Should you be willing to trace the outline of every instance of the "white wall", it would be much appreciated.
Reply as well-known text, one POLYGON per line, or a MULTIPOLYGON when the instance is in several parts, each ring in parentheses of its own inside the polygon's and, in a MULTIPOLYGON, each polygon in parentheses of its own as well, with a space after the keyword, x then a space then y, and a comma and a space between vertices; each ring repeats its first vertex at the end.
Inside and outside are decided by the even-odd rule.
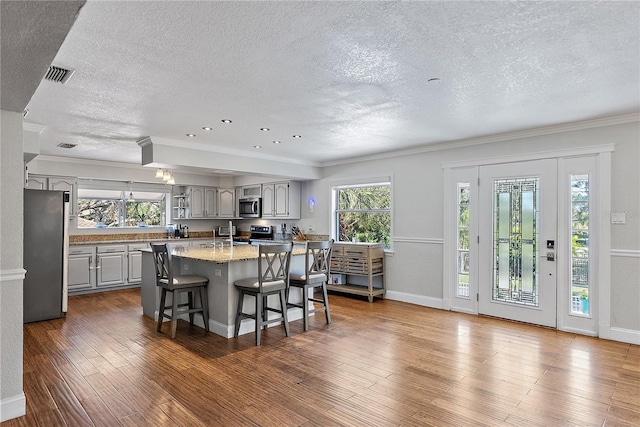
MULTIPOLYGON (((611 326, 640 334, 640 183, 639 122, 622 124, 514 139, 435 151, 416 151, 404 155, 357 162, 324 168, 322 180, 304 183, 302 197, 303 202, 312 195, 318 202, 314 213, 303 208, 300 223, 305 227, 313 223, 321 234, 330 234, 330 194, 332 181, 352 177, 391 175, 393 180, 393 255, 387 257, 387 285, 391 296, 436 307, 440 307, 442 296, 443 234, 443 163, 549 151, 615 143, 615 151, 612 155, 612 172, 611 204, 613 212, 627 212, 626 225, 612 225, 611 326)), ((602 212, 603 221, 609 222, 608 212, 602 212)))
POLYGON ((0 329, 0 421, 25 415, 26 403, 22 388, 23 328, 23 312, 22 285, 24 277, 23 262, 23 190, 22 179, 23 175, 22 158, 22 114, 1 110, 0 158, 0 329))

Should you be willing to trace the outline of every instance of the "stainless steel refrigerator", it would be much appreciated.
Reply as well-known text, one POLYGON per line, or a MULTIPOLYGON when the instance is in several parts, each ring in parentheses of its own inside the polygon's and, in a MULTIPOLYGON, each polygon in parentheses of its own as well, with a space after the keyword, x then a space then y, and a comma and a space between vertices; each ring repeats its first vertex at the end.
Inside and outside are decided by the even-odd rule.
POLYGON ((69 192, 25 189, 24 194, 24 232, 23 263, 26 273, 23 285, 24 323, 57 318, 65 316, 67 309, 68 277, 68 252, 69 192))

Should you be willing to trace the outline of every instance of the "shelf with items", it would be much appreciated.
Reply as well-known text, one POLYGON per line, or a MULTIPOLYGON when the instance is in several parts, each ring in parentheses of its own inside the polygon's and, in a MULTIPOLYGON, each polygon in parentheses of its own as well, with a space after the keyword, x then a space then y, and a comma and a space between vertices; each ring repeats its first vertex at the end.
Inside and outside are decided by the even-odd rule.
POLYGON ((172 216, 174 220, 179 219, 189 219, 188 198, 186 194, 182 193, 182 194, 175 195, 172 197, 173 201, 172 210, 172 216))
POLYGON ((369 302, 373 302, 374 297, 384 297, 385 293, 384 262, 384 249, 382 244, 376 243, 354 243, 338 242, 334 243, 331 260, 331 273, 332 283, 328 284, 327 289, 332 291, 353 294, 368 297, 369 302))

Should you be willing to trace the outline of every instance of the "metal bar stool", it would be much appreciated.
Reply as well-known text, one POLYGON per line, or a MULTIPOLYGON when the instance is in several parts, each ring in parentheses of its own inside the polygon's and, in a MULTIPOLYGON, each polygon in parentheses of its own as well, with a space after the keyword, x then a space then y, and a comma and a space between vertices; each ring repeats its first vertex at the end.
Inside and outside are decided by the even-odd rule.
POLYGON ((152 244, 151 245, 154 257, 156 272, 156 285, 161 288, 161 295, 158 315, 157 332, 161 332, 161 328, 164 318, 171 319, 171 339, 175 338, 178 317, 183 314, 188 314, 191 326, 194 324, 194 313, 202 313, 206 333, 209 329, 207 286, 209 281, 206 277, 194 275, 175 275, 172 270, 171 255, 166 244, 152 244), (199 292, 201 302, 200 307, 195 307, 194 300, 194 292, 199 292), (188 303, 179 303, 181 294, 186 292, 188 296, 188 303), (172 304, 165 306, 166 298, 168 292, 172 294, 172 304), (165 313, 170 308, 170 314, 165 313))

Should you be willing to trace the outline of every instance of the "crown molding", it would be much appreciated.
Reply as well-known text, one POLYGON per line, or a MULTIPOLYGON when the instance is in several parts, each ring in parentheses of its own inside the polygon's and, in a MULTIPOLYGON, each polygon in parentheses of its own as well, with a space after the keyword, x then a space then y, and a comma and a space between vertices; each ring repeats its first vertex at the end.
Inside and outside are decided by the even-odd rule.
POLYGON ((35 132, 39 134, 44 130, 46 129, 46 126, 41 125, 32 123, 24 122, 23 123, 23 131, 26 131, 35 132))
POLYGON ((467 139, 433 143, 413 148, 393 151, 365 156, 321 163, 321 167, 335 166, 366 161, 379 160, 397 157, 472 146, 525 138, 555 134, 624 124, 636 122, 640 122, 640 113, 633 113, 624 115, 582 121, 542 127, 467 139))

